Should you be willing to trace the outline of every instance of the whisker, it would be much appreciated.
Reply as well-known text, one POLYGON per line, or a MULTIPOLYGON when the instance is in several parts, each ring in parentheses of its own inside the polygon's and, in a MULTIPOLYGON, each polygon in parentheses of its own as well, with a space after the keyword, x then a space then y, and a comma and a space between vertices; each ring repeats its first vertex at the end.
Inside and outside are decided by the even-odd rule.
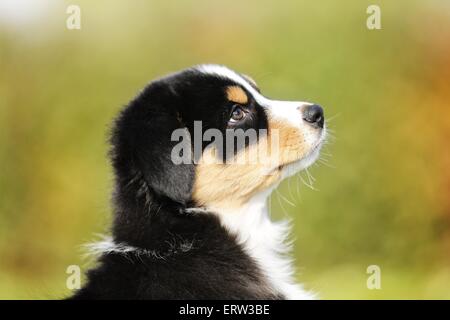
POLYGON ((304 184, 311 189, 315 191, 317 191, 314 187, 306 182, 305 181, 301 175, 299 175, 300 178, 303 183, 304 184))
POLYGON ((300 189, 300 185, 301 183, 299 179, 299 174, 295 175, 296 177, 296 184, 297 198, 299 199, 301 198, 300 189))
POLYGON ((282 199, 286 201, 286 202, 292 206, 296 207, 295 206, 295 204, 291 202, 280 193, 278 191, 278 193, 282 199))
POLYGON ((285 217, 288 216, 287 212, 280 199, 280 194, 278 190, 276 190, 277 200, 280 206, 282 213, 285 217))
POLYGON ((334 166, 325 161, 323 160, 325 159, 318 159, 317 161, 322 164, 326 166, 327 167, 334 169, 336 169, 336 166, 334 166))
POLYGON ((311 184, 311 180, 313 182, 317 181, 316 180, 309 171, 307 167, 305 170, 307 174, 308 178, 311 184))
POLYGON ((334 120, 340 116, 341 116, 342 113, 340 112, 332 116, 327 118, 326 121, 329 122, 334 120))
POLYGON ((334 141, 338 140, 337 139, 334 132, 330 132, 328 128, 327 131, 326 139, 324 140, 324 144, 329 143, 330 140, 334 141))
POLYGON ((291 178, 288 178, 288 191, 291 199, 295 199, 296 198, 292 195, 291 188, 291 178))

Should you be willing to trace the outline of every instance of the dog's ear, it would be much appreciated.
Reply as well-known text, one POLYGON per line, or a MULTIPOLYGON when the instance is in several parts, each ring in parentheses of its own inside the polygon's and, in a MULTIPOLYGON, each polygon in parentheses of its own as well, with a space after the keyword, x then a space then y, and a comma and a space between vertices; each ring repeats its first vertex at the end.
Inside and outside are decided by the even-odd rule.
POLYGON ((168 79, 163 79, 152 83, 141 92, 122 112, 116 121, 112 137, 112 158, 119 185, 131 184, 138 180, 146 185, 140 187, 139 192, 152 192, 159 196, 167 197, 183 205, 190 199, 194 176, 194 167, 192 163, 175 164, 171 159, 172 149, 179 141, 171 141, 172 132, 177 129, 182 129, 184 125, 181 118, 181 100, 175 89, 168 79))

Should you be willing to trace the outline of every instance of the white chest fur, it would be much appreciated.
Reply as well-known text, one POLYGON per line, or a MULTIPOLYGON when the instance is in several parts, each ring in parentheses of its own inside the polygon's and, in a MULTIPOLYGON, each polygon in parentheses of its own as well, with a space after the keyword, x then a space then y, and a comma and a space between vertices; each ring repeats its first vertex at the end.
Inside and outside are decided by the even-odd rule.
POLYGON ((291 246, 286 241, 289 234, 289 221, 275 222, 271 221, 267 204, 267 197, 270 192, 265 192, 256 196, 245 206, 236 210, 215 210, 217 213, 224 227, 237 236, 239 242, 250 256, 254 259, 272 286, 283 294, 289 299, 299 300, 304 299, 314 299, 314 294, 304 290, 301 285, 295 283, 293 278, 294 274, 294 270, 291 259, 288 255, 291 246))

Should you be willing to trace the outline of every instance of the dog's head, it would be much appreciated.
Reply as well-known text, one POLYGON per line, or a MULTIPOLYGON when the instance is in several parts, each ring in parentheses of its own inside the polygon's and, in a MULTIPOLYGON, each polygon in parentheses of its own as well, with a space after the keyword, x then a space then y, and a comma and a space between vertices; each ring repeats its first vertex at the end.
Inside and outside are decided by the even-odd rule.
POLYGON ((325 136, 324 117, 322 107, 306 102, 281 101, 269 99, 261 94, 255 82, 247 76, 235 72, 225 67, 216 65, 200 65, 152 82, 126 107, 117 120, 113 135, 113 162, 119 183, 123 185, 133 183, 134 179, 143 179, 145 186, 143 192, 150 192, 157 196, 167 198, 182 205, 213 208, 238 207, 245 203, 255 195, 274 186, 285 177, 307 167, 315 161, 325 136))

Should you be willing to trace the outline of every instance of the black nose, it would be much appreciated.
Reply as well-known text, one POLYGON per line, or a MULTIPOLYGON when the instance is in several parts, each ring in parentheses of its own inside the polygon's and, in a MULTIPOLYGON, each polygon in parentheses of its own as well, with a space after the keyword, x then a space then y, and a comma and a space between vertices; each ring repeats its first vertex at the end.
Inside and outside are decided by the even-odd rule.
POLYGON ((310 105, 305 107, 303 111, 303 119, 308 122, 312 124, 321 128, 323 128, 324 122, 324 115, 322 107, 314 104, 315 105, 310 105))

